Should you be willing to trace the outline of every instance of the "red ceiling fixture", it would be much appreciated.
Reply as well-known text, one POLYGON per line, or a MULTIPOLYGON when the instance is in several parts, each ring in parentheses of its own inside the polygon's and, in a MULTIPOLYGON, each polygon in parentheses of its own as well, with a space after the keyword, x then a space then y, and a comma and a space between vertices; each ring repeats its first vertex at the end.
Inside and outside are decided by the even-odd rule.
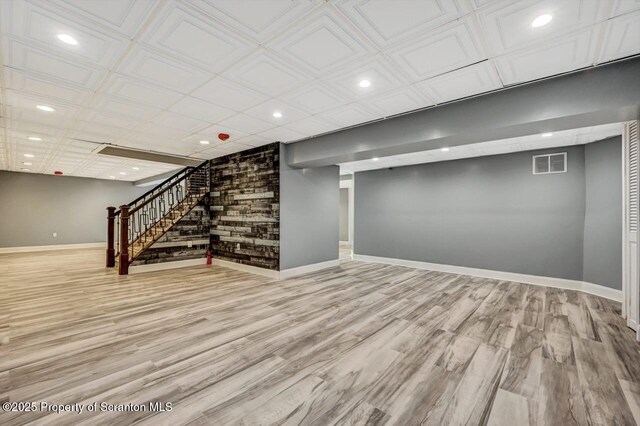
POLYGON ((227 141, 225 140, 229 139, 230 135, 225 133, 220 133, 219 132, 218 137, 221 141, 227 141))
POLYGON ((61 171, 54 171, 54 174, 57 175, 63 175, 63 172, 61 171))

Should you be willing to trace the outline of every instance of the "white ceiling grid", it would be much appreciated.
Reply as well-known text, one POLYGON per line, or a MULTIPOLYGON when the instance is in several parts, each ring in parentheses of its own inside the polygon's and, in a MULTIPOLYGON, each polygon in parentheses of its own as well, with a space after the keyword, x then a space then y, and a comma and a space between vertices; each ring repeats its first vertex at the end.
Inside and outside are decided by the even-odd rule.
POLYGON ((334 0, 108 0, 9 0, 0 2, 2 133, 0 137, 0 169, 46 173, 60 170, 69 175, 136 180, 170 170, 176 166, 97 156, 91 152, 99 142, 207 159, 275 141, 289 142, 401 113, 640 53, 640 0, 433 0, 334 0), (550 13, 555 18, 545 27, 532 28, 530 22, 542 13, 550 13), (79 41, 76 47, 58 41, 57 34, 69 34, 79 41), (49 105, 57 110, 52 113, 38 111, 35 105, 49 105), (224 144, 216 138, 221 131, 232 136, 224 144), (357 83, 366 78, 372 85, 364 90, 357 83), (276 111, 283 113, 281 119, 271 116, 276 111))

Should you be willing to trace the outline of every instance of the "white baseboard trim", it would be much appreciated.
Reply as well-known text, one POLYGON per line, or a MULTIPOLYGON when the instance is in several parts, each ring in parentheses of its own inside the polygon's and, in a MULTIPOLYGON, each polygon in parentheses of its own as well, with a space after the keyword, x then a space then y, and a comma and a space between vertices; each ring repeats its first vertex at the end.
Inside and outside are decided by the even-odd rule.
POLYGON ((137 274, 141 273, 157 271, 180 268, 202 265, 206 265, 206 258, 198 258, 196 259, 190 259, 184 260, 158 263, 142 265, 130 266, 129 269, 129 274, 137 274))
POLYGON ((307 265, 283 270, 279 271, 279 279, 286 279, 310 273, 329 268, 339 266, 341 262, 337 259, 333 260, 307 265))
POLYGON ((481 277, 486 278, 511 281, 542 286, 580 291, 613 300, 621 303, 623 299, 622 291, 587 282, 557 278, 538 276, 473 268, 408 260, 373 256, 354 254, 353 256, 354 260, 367 262, 380 263, 422 269, 481 277))
POLYGON ((0 248, 0 254, 18 253, 33 252, 48 251, 61 250, 72 249, 95 248, 103 248, 106 250, 106 242, 101 242, 99 243, 84 243, 70 244, 56 245, 34 246, 12 247, 0 248))
POLYGON ((277 271, 238 263, 213 258, 212 263, 215 265, 228 268, 263 276, 274 279, 279 279, 279 272, 277 271))

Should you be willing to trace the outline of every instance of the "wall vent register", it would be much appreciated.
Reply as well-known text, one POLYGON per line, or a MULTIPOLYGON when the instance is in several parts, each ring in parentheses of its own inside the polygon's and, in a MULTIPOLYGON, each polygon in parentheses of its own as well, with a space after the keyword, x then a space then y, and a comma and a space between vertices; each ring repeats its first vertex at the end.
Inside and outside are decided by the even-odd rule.
POLYGON ((565 173, 567 170, 567 152, 557 153, 533 156, 533 174, 537 175, 540 174, 544 174, 565 173))

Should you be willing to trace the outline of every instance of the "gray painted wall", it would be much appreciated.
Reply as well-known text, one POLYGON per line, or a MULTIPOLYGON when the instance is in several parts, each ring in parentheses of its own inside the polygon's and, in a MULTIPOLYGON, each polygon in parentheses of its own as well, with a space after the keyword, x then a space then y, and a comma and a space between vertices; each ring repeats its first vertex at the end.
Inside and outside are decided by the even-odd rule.
POLYGON ((349 191, 347 188, 340 188, 339 223, 339 237, 340 241, 349 241, 349 228, 348 213, 349 191))
POLYGON ((281 143, 280 183, 280 270, 288 269, 321 262, 338 259, 339 243, 339 222, 336 210, 339 203, 339 166, 331 166, 309 169, 297 169, 289 167, 284 160, 287 146, 281 143))
POLYGON ((128 182, 109 181, 95 179, 0 171, 0 215, 3 219, 0 223, 0 247, 14 247, 101 242, 106 241, 106 206, 118 206, 131 201, 149 189, 136 187, 128 182), (53 232, 57 232, 57 239, 52 236, 53 232))
POLYGON ((585 146, 585 178, 586 202, 584 227, 583 280, 621 290, 622 274, 622 149, 620 136, 585 146))
POLYGON ((584 147, 578 146, 564 148, 467 159, 355 173, 355 253, 360 254, 544 276, 581 280, 583 271, 582 257, 585 204, 584 177, 584 147), (568 151, 568 174, 532 175, 532 154, 568 151))

